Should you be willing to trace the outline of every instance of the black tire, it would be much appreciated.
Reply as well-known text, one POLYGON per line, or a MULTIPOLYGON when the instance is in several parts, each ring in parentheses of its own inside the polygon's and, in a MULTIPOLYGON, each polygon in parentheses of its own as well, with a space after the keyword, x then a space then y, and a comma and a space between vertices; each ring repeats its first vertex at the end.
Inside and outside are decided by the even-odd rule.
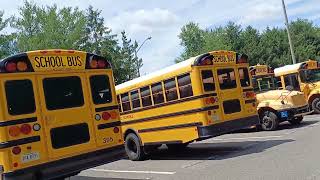
POLYGON ((301 116, 294 118, 288 121, 289 123, 293 125, 297 125, 300 124, 303 119, 303 117, 301 116))
POLYGON ((270 111, 265 111, 260 115, 261 125, 261 129, 265 131, 272 131, 277 129, 279 125, 279 120, 277 116, 274 112, 270 111))
POLYGON ((182 150, 186 148, 189 144, 190 143, 180 143, 178 144, 166 144, 166 146, 167 146, 169 150, 182 150))
POLYGON ((315 114, 320 114, 320 98, 316 97, 318 98, 313 99, 311 103, 311 105, 312 111, 313 109, 315 114))
POLYGON ((141 143, 139 138, 133 133, 131 133, 127 135, 125 139, 125 150, 127 155, 130 160, 135 161, 139 161, 144 160, 146 154, 145 154, 141 143))

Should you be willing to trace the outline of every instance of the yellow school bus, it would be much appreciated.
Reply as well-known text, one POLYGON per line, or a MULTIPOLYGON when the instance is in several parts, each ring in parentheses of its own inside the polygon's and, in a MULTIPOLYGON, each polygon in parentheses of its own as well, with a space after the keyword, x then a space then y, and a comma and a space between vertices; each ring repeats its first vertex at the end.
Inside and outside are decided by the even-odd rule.
POLYGON ((153 149, 164 144, 173 149, 185 147, 191 142, 205 139, 217 136, 237 130, 253 126, 259 123, 256 107, 256 101, 251 82, 246 55, 242 55, 232 51, 214 51, 200 55, 153 73, 124 83, 116 86, 116 90, 120 104, 121 125, 124 134, 126 153, 131 160, 141 160, 153 149))
POLYGON ((305 97, 309 104, 312 109, 315 113, 320 114, 320 65, 317 61, 311 60, 309 60, 304 62, 291 65, 288 65, 281 67, 275 69, 275 75, 280 78, 282 83, 281 87, 283 88, 287 88, 292 89, 303 92, 305 97))
POLYGON ((257 95, 257 100, 258 104, 257 108, 260 120, 262 130, 268 131, 277 129, 279 124, 284 121, 288 121, 292 124, 299 124, 303 120, 303 116, 312 113, 309 108, 309 106, 302 93, 298 91, 293 91, 278 89, 277 83, 280 79, 275 78, 273 69, 265 65, 259 65, 250 67, 250 73, 253 79, 253 88, 257 95))
POLYGON ((125 154, 120 124, 120 119, 111 66, 106 58, 86 52, 70 50, 55 50, 44 50, 25 52, 0 60, 0 157, 1 177, 5 180, 26 180, 51 179, 67 177, 76 174, 82 170, 119 159, 125 154))

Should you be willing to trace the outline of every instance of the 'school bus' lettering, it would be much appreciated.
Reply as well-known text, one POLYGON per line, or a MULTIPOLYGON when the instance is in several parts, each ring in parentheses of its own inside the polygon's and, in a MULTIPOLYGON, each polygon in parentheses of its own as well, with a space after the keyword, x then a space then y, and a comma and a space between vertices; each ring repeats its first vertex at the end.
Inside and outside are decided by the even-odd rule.
POLYGON ((261 65, 256 67, 256 72, 255 70, 256 75, 266 75, 268 72, 268 67, 265 65, 261 65))
POLYGON ((8 57, 0 61, 0 86, 4 88, 0 93, 0 103, 4 105, 0 113, 0 168, 4 171, 0 172, 0 179, 29 180, 41 174, 41 179, 52 179, 70 176, 76 172, 122 158, 124 154, 123 137, 120 128, 120 119, 111 66, 106 58, 88 52, 64 50, 46 50, 44 51, 32 51, 8 57))

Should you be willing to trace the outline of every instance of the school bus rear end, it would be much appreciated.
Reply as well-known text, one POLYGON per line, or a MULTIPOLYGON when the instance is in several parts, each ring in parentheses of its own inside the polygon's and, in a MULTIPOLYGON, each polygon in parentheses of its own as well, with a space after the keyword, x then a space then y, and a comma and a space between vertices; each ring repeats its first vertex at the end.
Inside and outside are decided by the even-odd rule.
POLYGON ((247 57, 238 55, 234 52, 222 51, 215 51, 185 61, 154 73, 148 76, 139 78, 130 82, 125 83, 116 87, 119 101, 121 105, 121 122, 124 134, 127 154, 131 160, 141 160, 148 151, 165 143, 170 148, 185 147, 188 143, 220 135, 259 124, 256 107, 256 102, 248 71, 247 57), (231 75, 233 88, 222 87, 225 83, 224 78, 231 75), (135 149, 136 152, 131 151, 130 148, 135 149))
POLYGON ((0 101, 1 105, 0 112, 0 167, 2 168, 1 177, 6 180, 31 180, 61 178, 74 175, 85 169, 119 159, 123 156, 123 140, 120 127, 118 107, 116 100, 112 71, 106 59, 96 55, 79 51, 57 50, 48 50, 44 51, 33 51, 13 56, 0 61, 0 101))

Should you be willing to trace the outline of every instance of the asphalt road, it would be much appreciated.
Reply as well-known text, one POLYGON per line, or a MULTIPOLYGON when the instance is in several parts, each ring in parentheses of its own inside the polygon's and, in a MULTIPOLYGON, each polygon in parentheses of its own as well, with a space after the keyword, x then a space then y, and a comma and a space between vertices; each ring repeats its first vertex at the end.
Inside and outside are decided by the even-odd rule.
POLYGON ((84 171, 76 177, 70 178, 72 180, 112 180, 135 179, 145 179, 164 180, 168 179, 185 180, 220 180, 224 179, 233 180, 258 180, 262 179, 271 180, 309 180, 320 179, 320 115, 312 115, 305 118, 301 125, 297 126, 292 126, 287 123, 283 123, 278 131, 268 132, 261 132, 249 131, 225 135, 199 142, 190 144, 186 150, 178 152, 168 151, 164 145, 151 159, 140 162, 133 162, 126 159, 108 164, 84 171))

